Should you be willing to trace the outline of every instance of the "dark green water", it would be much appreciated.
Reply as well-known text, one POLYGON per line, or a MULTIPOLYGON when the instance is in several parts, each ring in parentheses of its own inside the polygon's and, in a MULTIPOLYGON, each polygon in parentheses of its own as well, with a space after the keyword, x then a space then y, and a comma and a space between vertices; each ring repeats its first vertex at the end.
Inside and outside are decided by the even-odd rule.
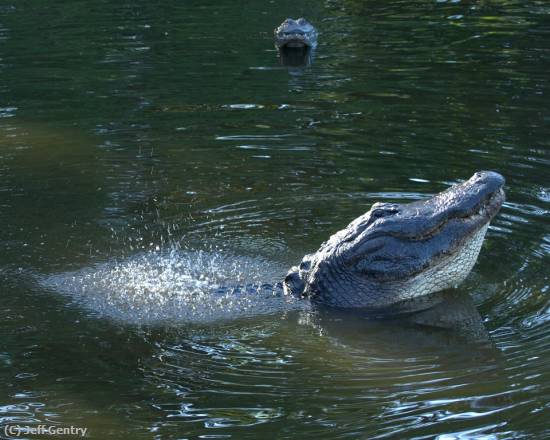
POLYGON ((0 5, 0 353, 0 425, 51 425, 87 427, 89 439, 303 438, 548 438, 550 434, 550 303, 549 299, 550 223, 550 7, 546 1, 336 1, 219 2, 179 1, 153 2, 1 0, 0 5), (497 170, 507 178, 507 203, 490 228, 478 264, 459 292, 473 297, 493 343, 480 344, 440 331, 369 322, 356 317, 319 313, 304 305, 257 298, 212 300, 207 287, 217 283, 273 281, 334 232, 381 200, 401 202, 426 197, 482 169, 497 170), (313 66, 300 70, 281 67, 272 45, 272 29, 287 16, 306 15, 321 31, 313 66))

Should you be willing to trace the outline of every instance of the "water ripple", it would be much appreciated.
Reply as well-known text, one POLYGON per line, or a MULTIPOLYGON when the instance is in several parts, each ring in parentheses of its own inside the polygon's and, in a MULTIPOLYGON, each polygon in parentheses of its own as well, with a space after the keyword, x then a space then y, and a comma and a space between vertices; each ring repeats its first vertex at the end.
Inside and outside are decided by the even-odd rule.
POLYGON ((271 287, 281 279, 284 270, 267 261, 257 258, 249 258, 202 251, 174 251, 165 253, 152 251, 122 261, 108 262, 74 272, 56 274, 45 277, 39 282, 46 288, 67 295, 76 303, 99 315, 136 324, 180 323, 216 321, 283 312, 304 306, 292 298, 281 295, 281 289, 271 287))

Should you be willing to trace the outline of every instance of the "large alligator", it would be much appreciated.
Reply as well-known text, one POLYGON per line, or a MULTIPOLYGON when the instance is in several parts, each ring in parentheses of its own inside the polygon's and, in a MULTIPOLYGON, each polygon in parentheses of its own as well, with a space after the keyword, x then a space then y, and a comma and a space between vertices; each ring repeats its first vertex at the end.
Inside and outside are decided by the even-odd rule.
MULTIPOLYGON (((96 312, 121 319, 151 322, 172 317, 191 319, 210 317, 218 313, 226 317, 260 310, 264 313, 288 304, 283 298, 284 293, 309 300, 320 307, 314 307, 315 315, 340 316, 388 319, 400 325, 412 324, 453 330, 476 340, 487 338, 482 320, 468 294, 448 288, 459 284, 469 273, 477 258, 489 223, 499 210, 504 200, 504 178, 495 172, 479 172, 465 182, 453 186, 429 199, 408 204, 375 203, 369 211, 329 238, 316 253, 305 256, 300 264, 289 271, 284 281, 273 284, 244 284, 228 285, 223 281, 234 275, 234 266, 218 277, 219 271, 224 272, 223 258, 191 251, 188 255, 142 255, 124 262, 108 263, 79 271, 42 278, 39 283, 45 287, 77 295, 96 312)), ((0 268, 0 282, 13 275, 0 268)), ((302 305, 302 301, 289 301, 290 305, 302 305)), ((13 276, 27 276, 18 269, 13 276)))
POLYGON ((504 178, 498 173, 485 171, 476 173, 467 181, 455 185, 427 200, 414 202, 409 204, 375 203, 369 211, 332 236, 313 254, 306 255, 298 266, 291 268, 284 281, 284 289, 287 294, 309 298, 312 302, 340 308, 374 310, 387 308, 397 304, 426 297, 433 293, 457 286, 466 278, 476 261, 489 224, 504 202, 504 178))

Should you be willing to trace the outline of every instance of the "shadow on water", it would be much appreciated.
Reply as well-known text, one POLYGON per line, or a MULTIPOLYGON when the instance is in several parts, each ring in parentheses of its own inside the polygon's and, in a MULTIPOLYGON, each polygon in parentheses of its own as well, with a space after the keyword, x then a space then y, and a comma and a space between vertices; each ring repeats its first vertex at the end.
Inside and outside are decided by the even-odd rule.
POLYGON ((185 329, 159 343, 158 352, 143 369, 150 383, 165 389, 166 393, 155 402, 154 407, 166 416, 166 422, 158 425, 160 432, 171 433, 182 423, 190 432, 198 431, 203 420, 211 427, 232 435, 244 434, 243 428, 254 426, 264 436, 272 430, 284 438, 292 438, 292 429, 287 426, 288 419, 305 424, 311 428, 302 432, 300 437, 311 438, 321 435, 346 436, 348 422, 370 438, 384 437, 394 432, 396 428, 422 432, 454 418, 468 418, 468 412, 488 413, 505 405, 510 407, 517 404, 516 398, 505 395, 491 395, 490 389, 497 389, 499 381, 506 380, 501 357, 494 347, 445 334, 393 323, 371 321, 350 314, 326 313, 318 311, 293 312, 280 319, 251 322, 241 321, 214 329, 185 329), (475 392, 477 381, 486 381, 486 397, 475 392), (369 420, 374 417, 385 422, 374 424, 369 420), (210 364, 208 373, 200 366, 210 364), (243 375, 249 377, 245 382, 238 379, 243 375))
MULTIPOLYGON (((438 341, 445 345, 444 341, 448 339, 450 345, 461 339, 464 343, 481 344, 490 342, 490 336, 472 299, 467 293, 459 290, 438 292, 425 297, 405 301, 374 313, 369 311, 337 310, 327 308, 317 307, 321 321, 328 325, 320 325, 328 331, 334 318, 339 323, 336 327, 341 331, 347 328, 351 333, 360 333, 362 325, 367 325, 389 329, 390 340, 414 339, 414 335, 423 335, 427 340, 430 334, 434 337, 433 345, 438 345, 438 341)), ((419 344, 412 342, 412 346, 418 347, 419 344)))

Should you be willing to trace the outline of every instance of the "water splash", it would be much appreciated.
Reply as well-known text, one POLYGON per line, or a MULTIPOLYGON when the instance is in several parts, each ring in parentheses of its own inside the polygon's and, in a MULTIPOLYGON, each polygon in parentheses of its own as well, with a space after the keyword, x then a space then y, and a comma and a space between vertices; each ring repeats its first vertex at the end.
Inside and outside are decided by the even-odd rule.
POLYGON ((214 252, 186 250, 173 250, 169 252, 151 251, 120 261, 110 261, 76 271, 54 274, 43 278, 40 284, 49 289, 67 295, 75 302, 98 315, 137 324, 163 324, 192 322, 199 323, 240 318, 264 314, 270 314, 303 307, 300 301, 281 295, 281 289, 272 286, 282 279, 285 269, 272 262, 261 259, 214 252))

